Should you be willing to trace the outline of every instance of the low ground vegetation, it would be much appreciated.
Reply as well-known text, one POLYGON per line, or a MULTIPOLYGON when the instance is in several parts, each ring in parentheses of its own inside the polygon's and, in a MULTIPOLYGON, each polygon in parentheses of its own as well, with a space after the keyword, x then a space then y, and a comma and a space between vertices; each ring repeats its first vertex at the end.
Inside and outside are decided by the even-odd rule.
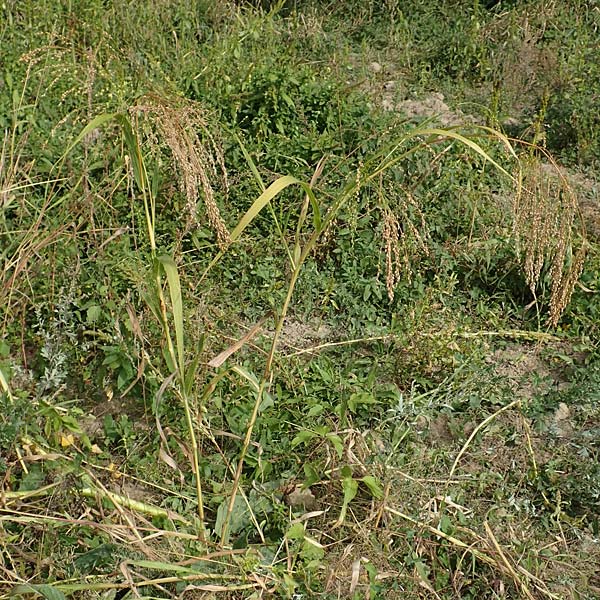
POLYGON ((9 0, 1 6, 0 147, 0 596, 50 598, 490 598, 600 598, 600 507, 599 216, 596 172, 600 162, 598 6, 590 1, 472 2, 221 2, 166 0, 66 2, 9 0))

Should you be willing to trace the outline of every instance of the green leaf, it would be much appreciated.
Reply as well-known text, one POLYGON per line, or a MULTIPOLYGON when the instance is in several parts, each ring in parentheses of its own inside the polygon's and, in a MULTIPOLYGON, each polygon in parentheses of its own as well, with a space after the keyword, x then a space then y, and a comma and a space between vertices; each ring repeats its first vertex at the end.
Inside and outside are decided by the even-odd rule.
POLYGON ((355 497, 357 493, 358 489, 358 481, 351 477, 344 477, 342 480, 343 498, 343 502, 339 517, 337 523, 338 526, 344 522, 347 511, 349 504, 355 497))
POLYGON ((197 573, 194 569, 174 564, 157 561, 143 560, 127 560, 128 565, 136 566, 141 568, 155 570, 157 571, 174 572, 182 574, 187 574, 191 575, 197 573))
POLYGON ((233 137, 235 138, 239 145, 252 173, 256 180, 261 190, 264 191, 266 187, 254 162, 250 154, 243 143, 241 139, 237 133, 233 133, 233 137))
POLYGON ((305 463, 303 468, 305 476, 305 480, 303 485, 305 488, 309 488, 312 485, 317 482, 321 479, 321 475, 317 469, 313 465, 309 463, 305 463))
POLYGON ((83 129, 67 149, 61 158, 62 161, 73 149, 76 146, 82 141, 84 137, 110 120, 115 120, 118 114, 119 113, 106 113, 99 115, 90 121, 83 129))
POLYGON ((263 412, 269 408, 273 407, 275 404, 274 400, 271 394, 270 394, 265 390, 262 395, 262 400, 259 407, 259 413, 263 412))
POLYGON ((235 365, 230 369, 240 375, 249 382, 251 386, 255 392, 260 392, 260 384, 256 376, 252 373, 246 369, 238 365, 235 365))
POLYGON ((344 447, 342 439, 338 435, 334 433, 329 433, 331 434, 327 434, 327 439, 331 442, 334 447, 339 458, 341 458, 343 454, 343 447, 344 447))
POLYGON ((313 213, 313 224, 316 231, 320 231, 322 222, 320 210, 318 202, 314 193, 310 186, 303 185, 303 188, 307 195, 309 199, 313 213))
POLYGON ((285 91, 281 91, 281 97, 289 107, 294 108, 295 108, 295 104, 292 98, 285 91))
POLYGON ((177 366, 173 363, 173 359, 166 345, 161 348, 162 355, 168 368, 171 373, 175 373, 177 366))
POLYGON ((317 561, 321 560, 324 556, 325 552, 323 547, 317 542, 311 538, 305 538, 302 546, 300 554, 303 560, 308 561, 317 561))
POLYGON ((301 256, 301 249, 299 245, 297 244, 294 248, 293 259, 293 263, 292 267, 296 269, 299 264, 301 256))
POLYGON ((110 543, 104 543, 78 555, 74 559, 74 565, 79 572, 84 575, 93 574, 93 570, 100 568, 113 567, 118 560, 116 558, 118 549, 117 545, 110 543))
POLYGON ((439 528, 441 531, 452 536, 455 532, 455 528, 449 516, 444 514, 440 519, 439 528))
POLYGON ((194 384, 200 358, 204 346, 205 338, 205 334, 202 333, 195 349, 194 356, 188 365, 186 369, 184 384, 184 391, 187 397, 191 395, 194 384))
POLYGON ((420 577, 424 582, 428 582, 429 575, 430 569, 424 562, 419 560, 414 563, 414 566, 417 572, 420 577))
POLYGON ((353 478, 343 478, 342 485, 344 495, 344 499, 343 501, 344 505, 348 505, 352 501, 356 495, 358 490, 358 482, 353 478))
POLYGON ((377 580, 377 569, 374 564, 370 562, 366 562, 363 564, 366 571, 368 573, 369 581, 371 584, 375 584, 377 580))
MULTIPOLYGON (((426 126, 413 128, 400 142, 395 144, 391 150, 387 151, 384 159, 376 169, 368 175, 367 180, 372 180, 377 178, 382 173, 388 170, 395 164, 406 156, 406 153, 395 153, 403 143, 412 138, 424 136, 443 139, 448 138, 453 139, 461 143, 470 148, 482 157, 510 179, 514 181, 514 177, 496 161, 478 144, 467 137, 451 129, 430 128, 426 126)), ((476 126, 476 129, 495 137, 503 144, 514 158, 516 158, 516 154, 509 140, 500 132, 489 127, 483 126, 476 126)))
POLYGON ((37 465, 34 467, 32 466, 27 474, 23 476, 19 484, 19 491, 31 491, 36 490, 40 488, 44 485, 45 475, 37 465))
POLYGON ((93 324, 97 322, 102 314, 102 310, 100 306, 96 305, 92 305, 87 308, 86 320, 88 324, 93 324))
POLYGON ((119 113, 114 115, 116 120, 121 126, 125 141, 126 146, 132 162, 132 167, 134 178, 140 190, 145 192, 148 186, 146 184, 147 179, 140 146, 136 135, 127 116, 119 113))
POLYGON ((162 266, 166 274, 169 288, 175 331, 177 354, 177 358, 180 377, 184 380, 185 376, 184 347, 183 305, 180 282, 177 267, 173 259, 167 255, 158 256, 158 260, 162 266))
POLYGON ((293 439, 291 443, 291 447, 294 448, 299 445, 307 442, 318 436, 312 431, 307 430, 303 430, 298 433, 293 439))
POLYGON ((369 490, 374 498, 379 499, 383 498, 383 490, 376 478, 370 475, 367 475, 360 479, 361 483, 362 482, 366 485, 369 490))
POLYGON ((259 196, 241 219, 231 234, 231 241, 237 240, 245 229, 271 200, 287 187, 293 184, 301 184, 299 180, 291 176, 283 176, 275 181, 259 196))
POLYGON ((10 592, 10 596, 34 594, 46 598, 46 600, 66 600, 66 597, 63 592, 47 584, 21 584, 14 587, 10 592))
POLYGON ((341 477, 344 478, 350 478, 354 475, 353 474, 352 468, 348 465, 344 465, 341 469, 341 477))
POLYGON ((308 411, 307 416, 308 418, 320 415, 323 411, 325 407, 321 404, 316 404, 308 411))
MULTIPOLYGON (((248 508, 244 499, 238 495, 235 499, 227 530, 229 535, 235 535, 250 524, 250 518, 248 508)), ((225 498, 218 508, 215 524, 215 532, 218 536, 222 536, 223 527, 227 518, 227 514, 229 505, 229 498, 225 498)))
POLYGON ((295 523, 289 528, 286 534, 286 538, 290 540, 299 540, 304 539, 305 533, 304 523, 295 523))
POLYGON ((368 392, 359 392, 351 394, 348 400, 348 409, 354 413, 359 405, 370 404, 379 404, 378 400, 372 394, 368 392))
POLYGON ((13 398, 9 387, 7 378, 4 373, 2 368, 0 366, 0 391, 4 391, 7 394, 8 398, 12 400, 13 398))

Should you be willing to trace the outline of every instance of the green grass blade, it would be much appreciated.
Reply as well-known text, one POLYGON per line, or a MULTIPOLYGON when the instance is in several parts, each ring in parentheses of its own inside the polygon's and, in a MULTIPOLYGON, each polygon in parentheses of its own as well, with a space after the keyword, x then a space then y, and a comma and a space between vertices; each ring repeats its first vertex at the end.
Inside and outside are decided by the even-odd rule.
POLYGON ((246 147, 237 133, 234 133, 233 136, 236 140, 252 173, 258 184, 262 193, 266 188, 266 187, 253 159, 252 158, 246 147))
POLYGON ((144 560, 128 560, 126 564, 146 569, 155 570, 161 572, 173 572, 185 575, 193 575, 198 573, 198 571, 191 568, 175 564, 158 561, 144 560))
MULTIPOLYGON (((447 137, 454 139, 460 142, 473 150, 487 161, 494 165, 498 170, 511 179, 514 177, 496 161, 478 144, 471 139, 453 130, 446 130, 434 128, 421 133, 420 135, 433 135, 447 137)), ((500 139, 504 138, 506 142, 507 147, 514 153, 507 139, 503 135, 498 132, 493 133, 500 139)), ((491 133, 494 130, 488 129, 491 133)))
POLYGON ((10 595, 11 596, 35 594, 37 596, 41 596, 47 600, 66 600, 64 593, 48 584, 21 584, 16 586, 11 590, 10 595))
POLYGON ((187 364, 184 380, 184 392, 187 397, 191 396, 193 390, 199 362, 204 347, 205 337, 205 333, 202 333, 194 351, 194 355, 188 366, 187 364))
POLYGON ((61 158, 61 161, 82 141, 84 137, 107 122, 113 120, 117 122, 122 129, 124 135, 126 146, 132 160, 132 166, 135 180, 142 191, 146 189, 142 157, 140 147, 130 122, 128 118, 123 114, 119 113, 104 113, 97 116, 85 126, 65 152, 61 158))
POLYGON ((176 264, 170 256, 166 255, 162 255, 157 258, 164 270, 166 275, 170 294, 175 332, 178 365, 180 380, 185 381, 184 342, 183 304, 182 299, 180 280, 176 264))
POLYGON ((237 240, 246 228, 256 217, 269 202, 283 190, 293 184, 302 184, 299 180, 292 176, 283 176, 275 181, 256 199, 252 205, 240 220, 231 234, 231 241, 237 240))
POLYGON ((135 180, 140 190, 144 193, 147 189, 147 178, 145 174, 145 170, 140 146, 136 135, 128 118, 122 114, 117 114, 115 117, 122 129, 126 146, 132 162, 132 168, 135 180))
POLYGON ((7 395, 10 400, 12 400, 13 399, 8 382, 1 368, 0 369, 0 390, 3 390, 7 395))
MULTIPOLYGON (((300 186, 309 196, 311 205, 314 210, 314 218, 315 226, 320 228, 322 224, 321 214, 319 209, 317 200, 309 184, 301 181, 292 176, 282 176, 271 184, 254 202, 235 227, 230 236, 232 242, 236 241, 243 232, 265 207, 283 190, 291 185, 296 184, 300 186)), ((210 271, 221 259, 226 251, 220 251, 213 259, 206 268, 198 281, 201 283, 210 271)), ((287 251, 291 263, 294 264, 294 258, 283 236, 287 251)), ((318 237, 320 230, 318 230, 312 235, 318 237)))
POLYGON ((59 161, 60 164, 76 145, 80 143, 86 135, 105 124, 107 122, 113 120, 121 127, 126 147, 131 160, 134 179, 143 196, 147 225, 151 247, 154 253, 155 247, 155 238, 154 234, 155 222, 155 205, 154 201, 155 195, 149 193, 148 178, 145 167, 140 144, 129 119, 124 113, 104 113, 91 120, 83 129, 68 148, 59 161), (150 203, 148 203, 148 194, 150 197, 150 203))
POLYGON ((243 378, 250 383, 251 386, 258 394, 261 390, 260 383, 254 374, 253 374, 244 368, 238 365, 235 365, 230 369, 235 372, 243 378))
POLYGON ((59 162, 62 162, 67 155, 82 141, 84 137, 107 122, 116 119, 119 113, 103 113, 91 120, 83 129, 64 153, 59 162))
MULTIPOLYGON (((426 127, 418 127, 409 132, 400 140, 394 143, 390 150, 384 150, 379 156, 385 155, 385 157, 376 169, 367 176, 364 181, 372 180, 399 162, 408 154, 413 152, 396 153, 399 147, 409 140, 418 137, 434 137, 445 139, 449 138, 457 141, 471 149, 481 156, 511 180, 514 180, 514 176, 512 175, 486 152, 479 144, 468 137, 459 133, 455 130, 426 127)), ((508 138, 501 133, 491 128, 478 125, 477 129, 483 131, 492 136, 497 138, 506 148, 513 158, 517 160, 517 156, 508 138)))
MULTIPOLYGON (((300 182, 309 199, 311 207, 313 211, 313 225, 316 231, 320 231, 322 222, 320 208, 316 197, 312 188, 308 185, 302 182, 300 182)), ((303 225, 299 222, 299 226, 303 225)))

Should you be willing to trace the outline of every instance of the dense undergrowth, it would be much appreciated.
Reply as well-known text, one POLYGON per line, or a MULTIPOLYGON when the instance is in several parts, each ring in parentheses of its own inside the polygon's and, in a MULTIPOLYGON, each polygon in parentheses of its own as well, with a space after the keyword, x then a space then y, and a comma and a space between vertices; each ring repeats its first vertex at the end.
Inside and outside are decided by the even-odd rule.
POLYGON ((245 3, 171 0, 149 2, 9 1, 2 4, 0 75, 0 307, 0 595, 58 598, 599 598, 600 546, 598 296, 600 223, 595 172, 600 161, 598 30, 600 13, 596 2, 334 2, 245 3))

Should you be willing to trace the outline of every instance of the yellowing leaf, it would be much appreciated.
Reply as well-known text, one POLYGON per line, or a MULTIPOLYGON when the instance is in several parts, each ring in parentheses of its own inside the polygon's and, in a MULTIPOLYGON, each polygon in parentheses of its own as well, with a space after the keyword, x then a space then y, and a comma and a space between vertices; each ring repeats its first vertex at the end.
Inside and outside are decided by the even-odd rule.
POLYGON ((75 439, 74 438, 73 434, 68 434, 66 435, 62 434, 60 438, 60 443, 61 447, 66 448, 74 444, 75 439))

